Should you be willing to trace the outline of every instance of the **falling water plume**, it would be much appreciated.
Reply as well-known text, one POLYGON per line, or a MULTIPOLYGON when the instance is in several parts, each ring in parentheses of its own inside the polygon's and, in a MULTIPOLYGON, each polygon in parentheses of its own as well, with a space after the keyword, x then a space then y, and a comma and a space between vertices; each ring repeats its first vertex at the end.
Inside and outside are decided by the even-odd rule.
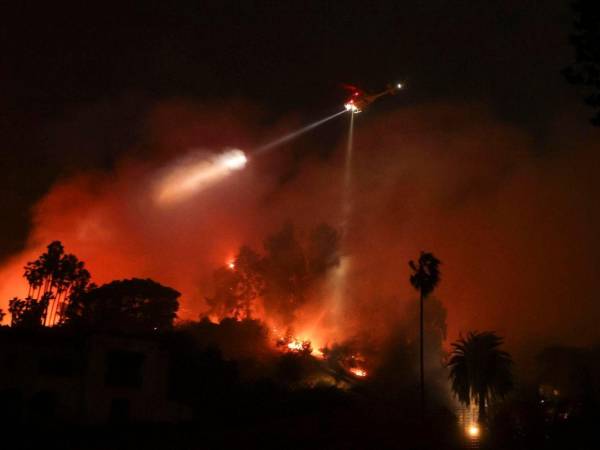
POLYGON ((351 190, 352 175, 353 139, 354 127, 354 114, 351 113, 345 158, 344 177, 344 181, 342 203, 342 231, 344 235, 346 234, 350 218, 351 210, 351 199, 352 189, 351 190))
POLYGON ((344 254, 339 265, 335 270, 331 277, 332 295, 331 294, 332 308, 336 323, 340 323, 343 315, 343 300, 346 294, 347 282, 348 273, 351 261, 344 248, 348 239, 348 232, 351 215, 352 177, 353 142, 354 126, 354 113, 351 113, 348 134, 344 165, 344 175, 342 188, 341 223, 341 232, 342 238, 341 247, 344 254))
POLYGON ((247 159, 243 151, 236 149, 230 149, 219 154, 209 157, 201 153, 193 153, 169 168, 163 177, 159 178, 154 199, 161 204, 172 203, 189 197, 223 178, 232 172, 242 169, 247 164, 247 159))

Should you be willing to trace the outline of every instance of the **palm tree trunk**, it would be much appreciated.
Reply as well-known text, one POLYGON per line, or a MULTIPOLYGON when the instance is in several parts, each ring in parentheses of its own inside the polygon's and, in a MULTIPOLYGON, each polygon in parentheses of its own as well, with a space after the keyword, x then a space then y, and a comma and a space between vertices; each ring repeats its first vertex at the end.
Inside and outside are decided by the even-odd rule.
POLYGON ((486 410, 485 397, 484 393, 480 393, 479 395, 478 414, 478 421, 480 424, 485 423, 485 422, 487 418, 486 410))
MULTIPOLYGON (((44 286, 40 288, 37 300, 43 299, 46 295, 51 285, 51 278, 48 276, 46 276, 42 284, 44 286)), ((47 325, 49 318, 49 313, 51 316, 52 310, 52 300, 48 297, 48 303, 44 309, 42 323, 45 327, 47 325)))
POLYGON ((421 404, 422 416, 425 412, 425 391, 424 368, 424 298, 423 291, 421 291, 420 296, 420 386, 421 404))
POLYGON ((56 307, 57 297, 56 295, 51 297, 49 295, 48 313, 46 317, 45 318, 44 324, 48 326, 52 326, 53 318, 56 307))

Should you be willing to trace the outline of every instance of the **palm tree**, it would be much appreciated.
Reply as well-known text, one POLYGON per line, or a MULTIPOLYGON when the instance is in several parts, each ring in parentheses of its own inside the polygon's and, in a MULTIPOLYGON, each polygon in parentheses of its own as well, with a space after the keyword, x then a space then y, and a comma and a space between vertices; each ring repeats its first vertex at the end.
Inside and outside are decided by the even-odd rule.
POLYGON ((453 349, 451 353, 449 362, 450 372, 449 376, 452 381, 452 389, 460 402, 468 406, 473 402, 479 409, 479 422, 484 422, 486 418, 486 408, 493 401, 499 398, 503 398, 511 389, 513 385, 512 378, 512 361, 510 355, 506 352, 499 349, 504 339, 492 332, 469 332, 466 338, 461 338, 456 342, 452 344, 453 349))
POLYGON ((37 260, 29 262, 25 267, 24 276, 29 284, 28 296, 25 300, 14 299, 13 306, 14 311, 24 313, 23 317, 30 317, 33 321, 37 320, 39 315, 40 324, 51 326, 58 324, 65 319, 65 312, 72 295, 84 290, 89 284, 90 274, 85 268, 85 264, 74 255, 64 253, 64 247, 60 241, 53 241, 47 247, 47 252, 43 253, 37 260))
POLYGON ((425 400, 424 363, 424 320, 423 307, 425 298, 434 291, 435 287, 439 284, 440 278, 439 266, 442 262, 431 253, 422 251, 417 262, 412 261, 408 262, 413 274, 410 277, 410 283, 420 294, 420 378, 421 408, 424 412, 425 400))

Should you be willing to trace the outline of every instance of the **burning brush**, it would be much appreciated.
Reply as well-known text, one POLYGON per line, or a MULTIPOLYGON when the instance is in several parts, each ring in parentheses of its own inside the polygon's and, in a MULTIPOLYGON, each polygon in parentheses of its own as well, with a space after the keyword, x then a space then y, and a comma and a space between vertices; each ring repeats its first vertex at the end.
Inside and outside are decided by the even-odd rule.
POLYGON ((297 353, 301 353, 309 355, 313 353, 311 341, 307 340, 303 340, 290 336, 286 336, 285 338, 279 338, 276 342, 276 346, 280 349, 286 352, 297 353))

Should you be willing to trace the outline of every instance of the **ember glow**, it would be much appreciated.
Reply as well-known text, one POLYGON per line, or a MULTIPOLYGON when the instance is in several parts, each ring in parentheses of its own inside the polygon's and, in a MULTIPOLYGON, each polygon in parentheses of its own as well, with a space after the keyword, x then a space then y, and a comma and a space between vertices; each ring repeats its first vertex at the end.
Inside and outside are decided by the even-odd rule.
POLYGON ((367 371, 361 368, 351 368, 349 371, 354 375, 358 377, 363 378, 367 376, 368 375, 367 371))
POLYGON ((173 169, 169 170, 159 183, 157 188, 155 197, 157 202, 162 204, 176 202, 187 198, 199 192, 227 176, 233 171, 242 169, 247 164, 247 158, 243 151, 236 149, 231 149, 215 157, 207 158, 201 155, 195 155, 178 163, 173 169))
MULTIPOLYGON (((275 347, 280 351, 287 353, 306 353, 318 359, 323 359, 324 355, 321 349, 317 344, 309 339, 291 336, 279 337, 275 340, 275 347)), ((277 328, 271 328, 271 333, 277 335, 277 328)))
POLYGON ((276 339, 276 347, 277 347, 285 352, 289 352, 298 353, 304 352, 308 354, 313 354, 314 350, 311 341, 306 339, 302 339, 290 336, 276 339))
POLYGON ((292 340, 292 341, 287 344, 287 348, 293 351, 299 351, 303 350, 305 343, 307 347, 311 344, 307 341, 303 341, 295 339, 292 340))

